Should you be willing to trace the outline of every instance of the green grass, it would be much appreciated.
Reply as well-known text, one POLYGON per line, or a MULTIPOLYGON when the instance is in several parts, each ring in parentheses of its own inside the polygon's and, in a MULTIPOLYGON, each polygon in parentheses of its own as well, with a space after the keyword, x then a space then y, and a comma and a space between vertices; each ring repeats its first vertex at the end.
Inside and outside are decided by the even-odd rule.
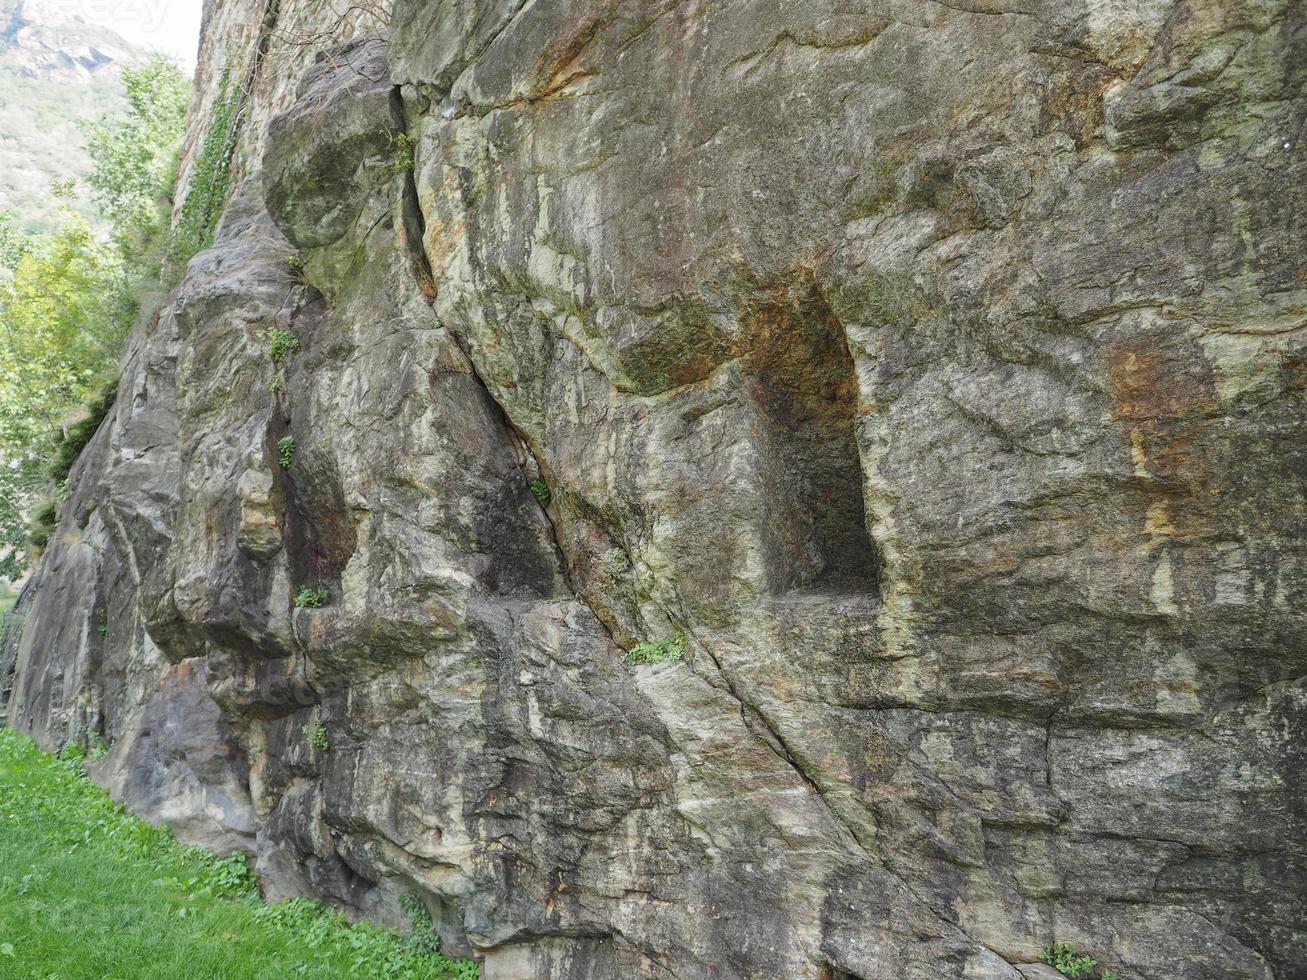
POLYGON ((407 938, 368 924, 352 926, 320 904, 297 898, 274 906, 260 901, 242 857, 223 859, 177 842, 170 834, 129 815, 83 775, 76 751, 54 758, 41 753, 32 741, 0 728, 0 979, 62 980, 282 980, 286 978, 395 978, 399 980, 471 980, 479 975, 475 964, 440 956, 428 924, 407 938))

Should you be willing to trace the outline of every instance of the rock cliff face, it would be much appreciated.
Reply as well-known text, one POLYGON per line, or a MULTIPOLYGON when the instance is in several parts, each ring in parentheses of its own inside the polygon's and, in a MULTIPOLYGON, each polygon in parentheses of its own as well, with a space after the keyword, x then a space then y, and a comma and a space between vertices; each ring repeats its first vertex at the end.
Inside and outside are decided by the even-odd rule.
POLYGON ((211 846, 251 851, 270 895, 319 894, 358 914, 390 919, 403 891, 424 896, 449 951, 476 955, 496 978, 1021 978, 1051 942, 1072 942, 1130 980, 1300 978, 1307 955, 1307 689, 1307 10, 1293 0, 1014 1, 398 0, 389 23, 326 23, 309 3, 215 0, 208 16, 187 176, 220 101, 238 99, 234 186, 213 247, 196 257, 171 303, 132 338, 118 406, 76 468, 72 496, 6 645, 10 722, 51 748, 75 732, 102 732, 114 745, 93 773, 133 808, 211 846), (685 661, 627 667, 623 651, 680 634, 685 661), (322 607, 298 608, 300 589, 324 590, 322 607), (303 732, 320 724, 330 748, 313 748, 303 732))

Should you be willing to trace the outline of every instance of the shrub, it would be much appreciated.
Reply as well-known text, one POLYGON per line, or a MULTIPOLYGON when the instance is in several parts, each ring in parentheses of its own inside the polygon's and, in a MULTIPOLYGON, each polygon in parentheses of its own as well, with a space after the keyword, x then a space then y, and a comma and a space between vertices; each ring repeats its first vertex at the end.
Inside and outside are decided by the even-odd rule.
MULTIPOLYGON (((96 390, 115 374, 125 339, 142 308, 150 308, 172 284, 171 271, 161 278, 169 237, 172 189, 191 85, 178 68, 155 56, 121 73, 127 102, 84 128, 93 169, 86 178, 99 211, 108 224, 108 235, 81 215, 74 180, 61 173, 44 199, 59 218, 30 225, 23 236, 7 212, 0 213, 0 334, 7 339, 0 353, 0 459, 0 574, 15 580, 30 564, 27 517, 35 500, 47 492, 48 482, 61 483, 95 433, 114 399, 111 392, 86 417, 66 430, 55 425, 94 399, 96 390)), ((52 166, 67 168, 67 155, 51 153, 52 166)), ((0 23, 7 1, 0 0, 0 23)))
POLYGON ((280 364, 300 349, 300 345, 297 335, 292 331, 280 328, 270 328, 265 335, 273 364, 280 364))
MULTIPOLYGON (((177 168, 177 150, 183 137, 192 84, 177 66, 161 55, 153 55, 139 68, 124 68, 122 75, 128 101, 127 113, 115 112, 102 117, 86 128, 88 154, 95 163, 88 181, 99 210, 112 226, 114 239, 125 258, 150 252, 156 238, 168 231, 161 202, 167 201, 167 211, 171 211, 171 195, 177 168)), ((147 272, 157 273, 157 265, 147 272)))
POLYGON ((313 589, 306 587, 301 587, 294 598, 294 605, 298 608, 318 608, 323 606, 329 597, 328 591, 324 589, 313 589))
POLYGON ((685 651, 684 634, 679 631, 671 637, 652 642, 648 642, 637 645, 624 656, 623 661, 627 666, 644 665, 683 661, 685 651))
POLYGON ((536 479, 530 483, 530 489, 533 494, 541 504, 548 504, 552 498, 552 493, 547 483, 541 479, 536 479))
POLYGON ((289 255, 286 260, 292 281, 300 285, 310 285, 306 270, 306 263, 303 257, 299 255, 289 255))
POLYGON ((400 132, 391 136, 391 145, 396 155, 391 165, 392 172, 397 175, 412 172, 415 168, 416 141, 406 133, 400 132))
POLYGON ((304 725, 302 729, 308 743, 313 748, 324 752, 330 750, 330 741, 326 727, 320 719, 304 725))
POLYGON ((50 468, 51 477, 56 483, 66 481, 79 456, 94 437, 104 420, 112 409, 117 396, 118 381, 115 379, 105 385, 96 399, 87 406, 87 416, 69 427, 66 434, 57 447, 50 468))
MULTIPOLYGON (((1086 954, 1082 954, 1069 944, 1056 944, 1044 951, 1041 957, 1044 963, 1051 966, 1063 975, 1074 979, 1092 977, 1098 962, 1086 954)), ((1105 974, 1109 979, 1111 974, 1105 974)))
POLYGON ((293 436, 288 435, 283 437, 278 441, 277 446, 279 465, 284 469, 289 469, 293 463, 295 448, 295 442, 293 436))
POLYGON ((58 525, 58 504, 54 501, 46 501, 34 514, 32 525, 29 531, 28 538, 32 546, 37 549, 44 549, 53 535, 58 525))

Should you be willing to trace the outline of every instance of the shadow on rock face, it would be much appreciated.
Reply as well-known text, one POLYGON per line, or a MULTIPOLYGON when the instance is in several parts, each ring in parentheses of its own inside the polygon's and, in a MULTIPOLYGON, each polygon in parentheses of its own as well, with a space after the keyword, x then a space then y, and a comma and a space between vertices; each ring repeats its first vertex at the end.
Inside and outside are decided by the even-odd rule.
POLYGON ((864 502, 864 483, 854 428, 858 410, 858 383, 842 325, 815 287, 792 293, 780 292, 775 299, 746 309, 742 318, 755 340, 742 365, 745 385, 757 409, 759 424, 756 436, 768 459, 762 468, 770 539, 768 553, 773 588, 778 592, 801 591, 872 593, 878 587, 879 557, 867 529, 864 502))

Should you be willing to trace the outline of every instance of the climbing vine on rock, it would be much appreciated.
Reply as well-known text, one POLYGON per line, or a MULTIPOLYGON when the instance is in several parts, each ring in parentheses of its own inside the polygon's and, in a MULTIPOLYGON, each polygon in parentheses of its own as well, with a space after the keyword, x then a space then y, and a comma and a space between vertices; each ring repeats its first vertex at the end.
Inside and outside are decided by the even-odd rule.
POLYGON ((237 144, 241 101, 239 90, 232 82, 228 72, 224 72, 220 83, 219 92, 197 161, 190 175, 189 188, 173 233, 170 258, 174 266, 182 266, 196 253, 212 244, 213 236, 230 188, 232 161, 237 144))

